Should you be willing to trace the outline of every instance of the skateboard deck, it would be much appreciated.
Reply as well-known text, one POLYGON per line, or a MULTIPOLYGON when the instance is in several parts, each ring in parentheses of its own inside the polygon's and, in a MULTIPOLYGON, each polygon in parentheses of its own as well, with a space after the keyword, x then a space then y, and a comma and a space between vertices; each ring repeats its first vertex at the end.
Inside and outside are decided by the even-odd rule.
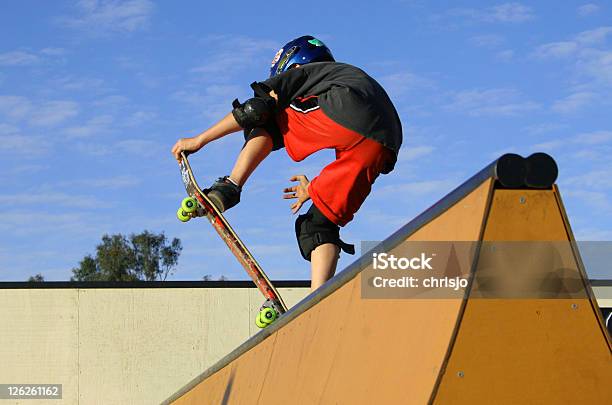
POLYGON ((287 308, 278 292, 252 254, 241 240, 222 213, 217 208, 201 189, 198 185, 186 155, 181 153, 180 169, 182 178, 188 197, 184 199, 177 213, 179 220, 185 222, 192 218, 205 216, 251 278, 266 300, 256 319, 257 326, 264 327, 273 322, 277 317, 286 312, 287 308))

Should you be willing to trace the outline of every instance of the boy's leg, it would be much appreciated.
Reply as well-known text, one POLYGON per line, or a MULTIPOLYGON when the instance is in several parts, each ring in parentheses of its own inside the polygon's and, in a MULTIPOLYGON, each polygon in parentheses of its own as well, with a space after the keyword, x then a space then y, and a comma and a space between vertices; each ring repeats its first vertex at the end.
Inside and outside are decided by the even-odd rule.
MULTIPOLYGON (((361 142, 347 150, 337 151, 337 160, 325 167, 317 178, 313 179, 309 186, 309 193, 315 206, 322 216, 326 217, 328 221, 322 223, 327 226, 334 225, 337 229, 350 221, 369 193, 372 185, 384 166, 386 160, 392 157, 391 152, 375 141, 364 138, 361 142)), ((338 239, 333 243, 323 243, 312 250, 311 256, 312 290, 316 289, 334 275, 340 250, 344 243, 340 240, 338 234, 338 239)))
POLYGON ((273 140, 265 130, 254 129, 250 134, 236 161, 230 176, 226 176, 219 179, 207 190, 207 196, 220 211, 223 212, 239 203, 242 187, 246 182, 249 177, 257 167, 269 154, 272 150, 273 146, 273 140))
POLYGON ((233 169, 230 175, 230 179, 235 182, 238 186, 242 187, 253 172, 257 167, 270 153, 273 147, 273 142, 271 136, 263 129, 254 129, 250 137, 246 142, 237 159, 233 169))
POLYGON ((336 244, 330 243, 325 243, 327 244, 320 245, 311 252, 311 291, 314 291, 322 285, 334 275, 339 257, 340 249, 336 244))

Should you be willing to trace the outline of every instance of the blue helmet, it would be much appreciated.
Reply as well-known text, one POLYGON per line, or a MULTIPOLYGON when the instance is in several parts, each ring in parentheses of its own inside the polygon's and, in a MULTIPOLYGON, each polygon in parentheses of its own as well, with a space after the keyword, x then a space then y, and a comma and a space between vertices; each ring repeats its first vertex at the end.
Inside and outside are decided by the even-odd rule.
POLYGON ((292 67, 297 64, 301 65, 314 62, 335 61, 330 49, 321 41, 312 36, 306 35, 295 39, 289 42, 282 48, 278 51, 271 63, 270 76, 271 77, 284 72, 288 70, 292 67))

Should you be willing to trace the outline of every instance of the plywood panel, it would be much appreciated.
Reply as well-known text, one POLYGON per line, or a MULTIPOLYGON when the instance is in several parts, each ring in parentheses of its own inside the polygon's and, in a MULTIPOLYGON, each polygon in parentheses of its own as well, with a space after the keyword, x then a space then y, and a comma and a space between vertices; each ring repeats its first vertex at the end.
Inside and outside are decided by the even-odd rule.
MULTIPOLYGON (((434 403, 474 404, 485 398, 495 398, 495 404, 538 403, 573 404, 580 403, 606 403, 612 396, 612 357, 587 295, 583 292, 581 299, 499 299, 472 298, 468 301, 455 343, 434 403)), ((495 193, 484 236, 487 241, 552 241, 569 240, 553 190, 499 190, 495 193)), ((539 267, 533 271, 548 271, 548 267, 539 267)), ((520 278, 522 273, 517 270, 514 275, 520 278)), ((572 276, 581 277, 576 270, 572 276)))

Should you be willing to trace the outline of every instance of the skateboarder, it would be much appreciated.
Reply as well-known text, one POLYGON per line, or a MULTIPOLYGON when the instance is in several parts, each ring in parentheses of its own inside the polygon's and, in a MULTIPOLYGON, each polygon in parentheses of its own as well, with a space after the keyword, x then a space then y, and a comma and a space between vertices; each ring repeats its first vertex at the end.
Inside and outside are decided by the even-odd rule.
POLYGON ((275 56, 272 62, 269 80, 253 83, 254 97, 241 103, 234 99, 232 112, 210 128, 195 137, 179 139, 171 151, 178 161, 182 152, 196 152, 207 144, 231 133, 244 130, 245 143, 229 176, 221 177, 206 191, 208 196, 222 212, 239 203, 242 188, 255 169, 271 152, 284 147, 291 158, 297 162, 322 149, 335 149, 336 159, 323 169, 318 176, 310 181, 303 175, 295 175, 289 180, 297 184, 284 189, 284 198, 296 200, 290 207, 295 215, 306 201, 312 200, 312 204, 306 213, 297 218, 295 228, 299 248, 303 258, 311 262, 312 291, 334 275, 340 250, 354 255, 354 247, 340 240, 339 228, 351 221, 369 193, 376 178, 393 170, 402 141, 402 128, 397 112, 385 91, 377 82, 360 69, 345 63, 337 63, 328 47, 312 36, 302 36, 286 44, 275 56))

